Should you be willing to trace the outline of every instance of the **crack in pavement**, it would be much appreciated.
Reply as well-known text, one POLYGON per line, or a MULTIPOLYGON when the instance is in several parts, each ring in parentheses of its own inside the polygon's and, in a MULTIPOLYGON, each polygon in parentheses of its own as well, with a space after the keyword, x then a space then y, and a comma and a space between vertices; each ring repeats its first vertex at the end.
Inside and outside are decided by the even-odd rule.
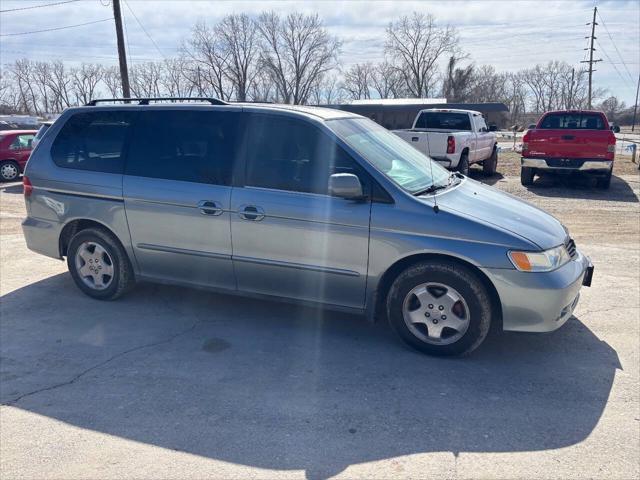
POLYGON ((42 392, 49 391, 73 384, 87 374, 121 357, 133 352, 169 343, 176 339, 193 331, 202 321, 197 319, 191 326, 168 337, 159 341, 142 345, 126 350, 114 355, 107 359, 97 364, 90 367, 76 375, 70 380, 58 383, 50 386, 37 389, 23 394, 11 400, 0 403, 3 406, 10 406, 14 405, 24 398, 32 396, 42 392))

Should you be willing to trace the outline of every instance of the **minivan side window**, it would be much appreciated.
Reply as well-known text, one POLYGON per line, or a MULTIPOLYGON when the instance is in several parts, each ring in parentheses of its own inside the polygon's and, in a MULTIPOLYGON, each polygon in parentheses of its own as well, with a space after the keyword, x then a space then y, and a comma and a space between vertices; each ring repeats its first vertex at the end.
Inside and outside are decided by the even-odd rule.
POLYGON ((250 186, 288 191, 321 194, 327 194, 329 176, 334 173, 352 173, 358 175, 363 185, 363 190, 367 191, 368 180, 361 167, 332 139, 315 126, 302 120, 275 115, 266 115, 256 114, 251 116, 247 126, 246 168, 245 185, 250 186))
POLYGON ((140 112, 130 143, 125 174, 129 175, 219 185, 230 185, 240 113, 227 111, 155 110, 140 112))
POLYGON ((133 112, 113 111, 97 111, 95 112, 82 112, 74 115, 67 121, 58 134, 52 146, 51 153, 54 163, 60 167, 111 173, 123 173, 123 152, 125 139, 133 118, 133 112))

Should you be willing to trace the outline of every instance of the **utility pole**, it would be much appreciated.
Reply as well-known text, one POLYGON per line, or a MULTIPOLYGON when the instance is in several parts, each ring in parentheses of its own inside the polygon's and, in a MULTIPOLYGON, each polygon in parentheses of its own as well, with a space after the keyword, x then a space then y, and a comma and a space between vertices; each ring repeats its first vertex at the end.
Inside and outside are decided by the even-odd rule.
POLYGON ((586 38, 590 38, 590 47, 584 50, 589 50, 589 60, 583 61, 579 63, 588 63, 589 65, 588 71, 589 75, 588 80, 588 108, 591 109, 592 107, 592 78, 594 70, 593 67, 594 63, 602 61, 602 59, 594 60, 593 58, 593 54, 596 49, 594 47, 594 42, 597 37, 595 37, 595 26, 599 24, 596 21, 597 7, 594 7, 593 15, 593 19, 590 25, 592 26, 591 33, 590 37, 584 37, 586 38))
POLYGON ((631 131, 634 132, 636 121, 636 116, 638 104, 638 96, 640 89, 640 74, 639 74, 637 87, 636 92, 636 96, 634 106, 634 110, 632 123, 632 127, 631 131))
POLYGON ((117 39, 117 43, 119 62, 119 66, 122 85, 123 97, 126 98, 130 98, 130 88, 124 40, 120 4, 120 0, 113 0, 113 8, 117 39))

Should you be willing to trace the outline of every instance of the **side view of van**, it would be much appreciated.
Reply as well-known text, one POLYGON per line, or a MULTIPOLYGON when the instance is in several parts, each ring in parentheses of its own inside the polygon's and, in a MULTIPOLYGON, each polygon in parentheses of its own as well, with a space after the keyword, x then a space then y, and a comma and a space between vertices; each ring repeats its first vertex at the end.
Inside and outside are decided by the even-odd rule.
POLYGON ((22 227, 30 250, 65 261, 78 288, 95 299, 112 300, 124 294, 138 281, 170 283, 267 298, 279 298, 361 313, 371 320, 387 318, 401 338, 419 351, 439 355, 457 355, 471 352, 483 342, 491 326, 510 331, 543 332, 559 328, 573 313, 582 285, 590 285, 593 267, 557 219, 535 207, 457 173, 451 173, 378 124, 354 114, 325 108, 262 104, 230 104, 214 99, 183 99, 184 103, 164 103, 155 99, 135 99, 125 103, 94 101, 86 106, 67 109, 42 136, 27 165, 23 181, 27 215, 22 227))

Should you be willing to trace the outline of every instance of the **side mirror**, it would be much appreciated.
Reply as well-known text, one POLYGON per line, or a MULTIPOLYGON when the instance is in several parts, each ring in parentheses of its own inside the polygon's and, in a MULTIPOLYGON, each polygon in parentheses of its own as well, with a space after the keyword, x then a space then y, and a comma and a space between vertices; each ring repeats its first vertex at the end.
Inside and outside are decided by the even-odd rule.
POLYGON ((361 183, 359 179, 356 175, 347 173, 338 173, 330 175, 328 185, 328 191, 329 195, 346 199, 357 200, 361 199, 364 197, 361 183))
POLYGON ((613 132, 615 133, 619 133, 620 131, 620 127, 617 125, 613 125, 610 127, 613 132))
POLYGON ((498 130, 497 126, 495 125, 490 125, 489 127, 489 131, 492 132, 494 132, 498 130))

